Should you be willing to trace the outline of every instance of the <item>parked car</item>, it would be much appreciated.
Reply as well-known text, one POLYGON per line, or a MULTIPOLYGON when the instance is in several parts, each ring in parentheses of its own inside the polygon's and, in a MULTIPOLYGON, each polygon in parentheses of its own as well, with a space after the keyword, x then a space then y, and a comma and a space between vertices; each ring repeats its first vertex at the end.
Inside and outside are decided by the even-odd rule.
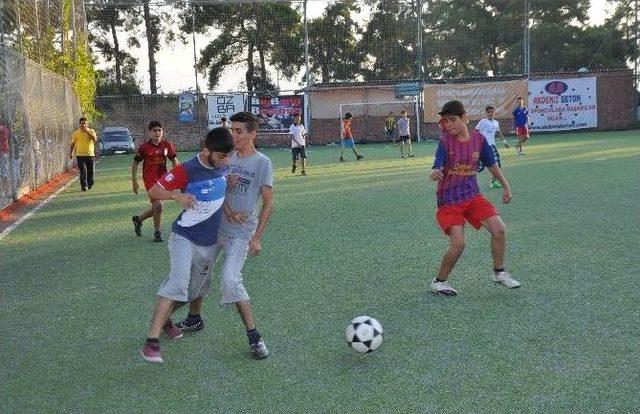
POLYGON ((128 129, 124 127, 105 127, 100 136, 98 142, 101 155, 126 154, 133 154, 135 150, 132 136, 128 129))

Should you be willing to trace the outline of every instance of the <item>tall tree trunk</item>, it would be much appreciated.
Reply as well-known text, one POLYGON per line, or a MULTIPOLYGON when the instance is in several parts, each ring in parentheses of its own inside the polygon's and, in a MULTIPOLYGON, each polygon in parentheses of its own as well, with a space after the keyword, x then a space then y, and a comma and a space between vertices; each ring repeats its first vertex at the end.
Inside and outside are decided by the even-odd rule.
POLYGON ((119 40, 118 42, 116 27, 114 23, 111 23, 111 33, 113 38, 114 46, 115 69, 116 77, 116 82, 119 88, 122 88, 122 71, 121 67, 122 63, 120 54, 121 54, 119 46, 119 40))
POLYGON ((264 49, 261 47, 258 48, 260 63, 261 78, 264 86, 267 84, 267 75, 265 59, 264 49))
POLYGON ((254 89, 253 80, 254 82, 254 75, 255 67, 253 58, 254 50, 254 45, 253 40, 250 40, 248 44, 247 65, 246 80, 248 92, 252 92, 254 89))
POLYGON ((151 94, 157 94, 157 73, 155 57, 155 52, 158 44, 158 40, 156 37, 157 30, 154 30, 153 24, 151 17, 149 5, 149 0, 144 0, 143 5, 143 10, 147 41, 149 66, 149 76, 150 90, 151 94))

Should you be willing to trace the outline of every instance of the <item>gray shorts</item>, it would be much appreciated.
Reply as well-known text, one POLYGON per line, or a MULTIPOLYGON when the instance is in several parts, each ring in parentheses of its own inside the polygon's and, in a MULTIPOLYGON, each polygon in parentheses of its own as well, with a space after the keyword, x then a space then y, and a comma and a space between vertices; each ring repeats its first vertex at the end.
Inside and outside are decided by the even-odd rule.
POLYGON ((200 246, 193 243, 184 237, 171 232, 168 242, 168 246, 170 259, 170 272, 168 277, 161 285, 158 292, 158 296, 180 302, 187 302, 197 297, 205 282, 210 276, 214 261, 214 246, 200 246))
MULTIPOLYGON (((227 304, 250 300, 243 283, 242 270, 247 257, 248 249, 248 241, 241 238, 219 235, 218 242, 214 247, 214 263, 223 251, 225 255, 225 259, 221 271, 220 284, 221 304, 227 304)), ((210 292, 211 288, 211 272, 208 272, 207 277, 198 296, 206 297, 210 292)))

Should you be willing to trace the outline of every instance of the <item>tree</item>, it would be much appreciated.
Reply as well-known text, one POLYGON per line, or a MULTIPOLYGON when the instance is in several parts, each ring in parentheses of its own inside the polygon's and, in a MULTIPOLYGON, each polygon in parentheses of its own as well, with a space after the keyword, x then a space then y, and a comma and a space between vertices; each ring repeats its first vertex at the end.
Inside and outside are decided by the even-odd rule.
MULTIPOLYGON (((149 65, 148 71, 149 75, 150 92, 156 95, 158 91, 157 84, 157 63, 155 59, 155 55, 160 49, 162 39, 163 37, 166 44, 172 43, 178 36, 172 29, 176 23, 173 15, 159 8, 152 12, 150 5, 150 0, 142 0, 142 8, 149 65)), ((171 7, 180 8, 183 6, 181 3, 176 3, 171 7)))
POLYGON ((358 4, 352 0, 338 1, 328 6, 321 17, 312 20, 308 22, 309 40, 309 53, 311 72, 319 74, 322 82, 353 80, 360 72, 365 56, 358 47, 356 36, 361 35, 362 31, 354 21, 352 13, 361 12, 358 4))
POLYGON ((202 51, 197 67, 199 71, 208 72, 209 88, 215 89, 225 69, 242 64, 246 67, 245 80, 248 91, 259 90, 265 92, 276 90, 268 70, 267 64, 274 66, 287 78, 291 78, 298 72, 303 61, 301 31, 301 18, 299 12, 291 7, 290 1, 264 4, 250 3, 227 5, 198 5, 182 14, 181 29, 188 33, 204 33, 212 29, 220 32, 202 51), (196 15, 192 26, 193 12, 196 15))
POLYGON ((358 46, 367 55, 367 59, 363 72, 365 80, 391 80, 416 78, 416 69, 417 51, 416 42, 417 34, 416 1, 381 0, 367 1, 372 8, 371 15, 358 46))
POLYGON ((99 50, 105 61, 109 63, 114 62, 113 73, 109 70, 104 71, 100 74, 106 76, 106 80, 99 83, 98 90, 104 90, 105 85, 110 84, 115 85, 115 89, 110 86, 109 90, 116 93, 126 93, 130 88, 130 84, 137 84, 136 75, 137 59, 123 49, 118 38, 118 34, 121 30, 129 34, 127 41, 128 47, 139 47, 140 43, 135 35, 135 29, 141 22, 135 6, 122 3, 116 3, 106 0, 101 4, 94 3, 87 11, 87 19, 93 30, 89 30, 90 34, 89 39, 92 45, 99 50))

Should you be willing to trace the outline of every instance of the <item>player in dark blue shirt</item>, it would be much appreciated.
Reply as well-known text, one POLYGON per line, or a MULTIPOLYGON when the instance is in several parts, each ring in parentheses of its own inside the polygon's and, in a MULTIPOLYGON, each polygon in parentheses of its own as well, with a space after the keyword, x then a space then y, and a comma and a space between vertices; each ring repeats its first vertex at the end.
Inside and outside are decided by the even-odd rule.
POLYGON ((524 155, 523 149, 523 145, 529 138, 529 118, 528 120, 529 111, 524 107, 523 102, 523 98, 519 97, 517 99, 517 105, 512 114, 514 118, 514 125, 518 141, 516 148, 518 155, 524 155))

